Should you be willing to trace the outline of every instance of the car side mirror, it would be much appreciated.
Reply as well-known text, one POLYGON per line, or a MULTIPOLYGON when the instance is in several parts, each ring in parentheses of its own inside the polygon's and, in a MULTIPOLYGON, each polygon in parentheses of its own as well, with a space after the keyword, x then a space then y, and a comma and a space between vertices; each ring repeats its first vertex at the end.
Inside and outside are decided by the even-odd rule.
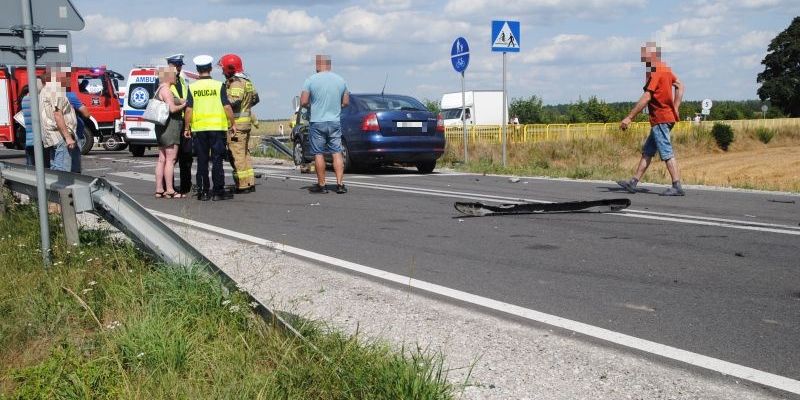
POLYGON ((292 108, 294 111, 295 112, 299 111, 300 107, 300 100, 299 96, 295 96, 292 100, 292 108))

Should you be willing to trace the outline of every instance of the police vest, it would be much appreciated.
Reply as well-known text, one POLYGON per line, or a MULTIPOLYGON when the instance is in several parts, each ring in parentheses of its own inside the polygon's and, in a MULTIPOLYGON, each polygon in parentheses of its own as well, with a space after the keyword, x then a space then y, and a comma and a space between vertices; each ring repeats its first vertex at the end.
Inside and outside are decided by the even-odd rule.
POLYGON ((221 96, 223 82, 211 79, 200 79, 191 84, 189 89, 191 93, 193 103, 192 110, 191 131, 228 131, 228 120, 222 102, 221 96))
POLYGON ((181 99, 186 99, 187 97, 187 93, 188 87, 186 83, 184 78, 178 74, 177 78, 180 82, 181 84, 181 88, 180 92, 178 91, 177 86, 178 85, 171 85, 170 88, 171 92, 177 97, 181 99))

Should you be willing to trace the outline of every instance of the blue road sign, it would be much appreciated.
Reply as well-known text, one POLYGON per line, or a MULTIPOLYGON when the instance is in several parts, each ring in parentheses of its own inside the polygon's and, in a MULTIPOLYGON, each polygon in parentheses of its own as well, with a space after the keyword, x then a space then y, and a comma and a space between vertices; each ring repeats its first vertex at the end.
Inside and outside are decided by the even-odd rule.
POLYGON ((456 72, 462 73, 466 70, 469 63, 469 46, 467 40, 462 37, 458 37, 454 42, 452 46, 451 53, 451 61, 454 68, 456 72))
POLYGON ((519 21, 492 21, 491 48, 492 52, 520 52, 520 25, 519 21))

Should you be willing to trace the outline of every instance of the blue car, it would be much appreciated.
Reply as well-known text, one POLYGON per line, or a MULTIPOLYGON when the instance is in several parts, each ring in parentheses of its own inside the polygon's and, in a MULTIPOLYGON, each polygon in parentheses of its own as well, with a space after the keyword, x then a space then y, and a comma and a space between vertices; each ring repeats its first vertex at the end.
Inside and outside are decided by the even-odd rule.
MULTIPOLYGON (((420 173, 432 173, 445 148, 444 126, 442 116, 431 113, 419 100, 409 96, 388 94, 350 94, 350 106, 343 108, 341 117, 343 156, 346 170, 367 169, 383 165, 398 164, 415 166, 420 173)), ((308 138, 308 123, 301 120, 306 113, 300 112, 297 117, 299 122, 292 131, 293 159, 297 165, 313 162, 313 156, 309 153, 308 138)), ((326 160, 330 161, 330 155, 326 154, 326 160)))

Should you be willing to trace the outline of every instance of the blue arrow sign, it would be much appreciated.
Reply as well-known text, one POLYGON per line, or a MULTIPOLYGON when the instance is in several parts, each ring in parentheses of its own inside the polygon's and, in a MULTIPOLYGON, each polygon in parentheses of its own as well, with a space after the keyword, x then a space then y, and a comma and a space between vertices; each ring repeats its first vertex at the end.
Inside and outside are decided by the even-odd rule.
POLYGON ((466 70, 469 63, 469 46, 467 40, 462 37, 458 37, 454 42, 452 46, 451 53, 451 62, 456 72, 462 73, 466 70))
POLYGON ((494 52, 520 52, 520 25, 519 21, 492 21, 491 50, 494 52))

